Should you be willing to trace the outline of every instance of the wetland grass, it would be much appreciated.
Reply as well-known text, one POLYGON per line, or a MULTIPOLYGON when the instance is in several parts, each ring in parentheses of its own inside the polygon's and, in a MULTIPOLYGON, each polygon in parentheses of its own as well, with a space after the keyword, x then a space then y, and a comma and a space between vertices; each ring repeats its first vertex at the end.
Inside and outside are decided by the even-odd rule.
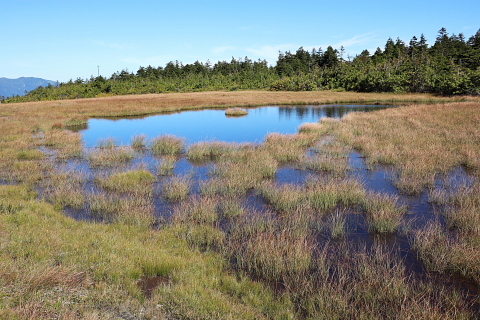
POLYGON ((277 171, 278 163, 270 153, 256 147, 246 147, 231 153, 221 159, 213 166, 212 179, 202 183, 201 188, 202 195, 220 195, 224 196, 231 195, 241 195, 246 193, 261 184, 264 180, 273 178, 277 171))
POLYGON ((285 281, 285 278, 299 279, 307 274, 310 270, 312 266, 313 260, 312 256, 313 252, 313 244, 308 237, 299 237, 286 231, 275 232, 271 231, 259 233, 245 242, 244 247, 235 253, 234 257, 239 267, 268 281, 285 281))
POLYGON ((287 134, 271 133, 266 136, 264 146, 265 150, 269 152, 279 163, 285 163, 294 161, 298 161, 302 156, 309 146, 311 146, 315 140, 315 136, 308 134, 287 134))
POLYGON ((191 178, 186 176, 174 176, 165 181, 162 190, 162 196, 167 200, 173 202, 184 200, 187 198, 190 192, 190 187, 192 183, 191 178))
POLYGON ((83 142, 81 134, 68 131, 64 130, 51 130, 44 133, 44 146, 48 148, 54 149, 56 152, 57 158, 65 160, 70 158, 81 157, 83 154, 83 142))
POLYGON ((52 203, 61 208, 68 206, 74 208, 79 209, 84 207, 85 199, 83 188, 86 181, 86 175, 80 172, 66 171, 52 174, 47 180, 42 181, 42 188, 45 194, 45 198, 52 203))
POLYGON ((220 259, 211 252, 208 258, 196 250, 191 250, 186 241, 177 237, 173 228, 155 232, 150 229, 133 225, 87 223, 75 221, 55 211, 52 206, 31 199, 24 202, 24 206, 15 216, 0 215, 2 225, 1 242, 5 249, 1 251, 0 278, 2 290, 0 318, 11 319, 57 317, 68 319, 78 318, 101 319, 118 319, 126 316, 139 317, 149 314, 153 319, 167 313, 188 314, 195 318, 213 318, 260 319, 265 318, 259 308, 264 305, 278 306, 271 289, 247 279, 239 279, 222 271, 224 267, 216 262, 220 259), (159 287, 153 291, 151 299, 144 299, 137 282, 144 275, 159 275, 175 279, 168 285, 159 287), (256 304, 245 305, 239 297, 248 295, 256 304), (237 293, 234 297, 230 294, 233 290, 237 293), (218 283, 229 283, 222 286, 218 283))
POLYGON ((122 147, 109 147, 105 148, 99 147, 89 151, 87 157, 92 167, 114 167, 120 164, 124 164, 130 162, 134 157, 134 150, 130 147, 124 146, 122 147))
POLYGON ((121 193, 127 194, 144 195, 142 196, 152 197, 153 191, 153 183, 155 182, 156 178, 152 173, 144 169, 135 170, 127 171, 116 173, 110 176, 105 178, 101 178, 97 179, 98 184, 104 189, 121 193))
POLYGON ((170 156, 162 156, 159 160, 156 166, 157 172, 158 175, 163 176, 169 176, 173 175, 174 170, 176 164, 178 160, 177 156, 173 155, 168 155, 170 156))
POLYGON ((219 217, 217 210, 217 202, 215 198, 207 197, 202 197, 194 196, 187 201, 181 203, 175 207, 174 212, 174 223, 184 223, 203 224, 210 225, 214 226, 217 221, 219 217))
POLYGON ((240 202, 239 200, 229 196, 219 199, 218 206, 218 210, 224 218, 235 218, 244 215, 248 212, 240 202))
POLYGON ((37 194, 31 188, 24 185, 0 185, 0 213, 10 214, 15 213, 21 210, 24 206, 26 202, 35 198, 37 194))
POLYGON ((301 209, 306 210, 314 210, 317 214, 321 215, 325 214, 337 206, 341 204, 349 206, 363 203, 366 193, 362 184, 353 179, 347 178, 342 179, 330 178, 326 179, 320 178, 310 178, 303 187, 293 184, 276 185, 272 183, 263 184, 259 192, 272 207, 279 212, 286 214, 291 214, 301 209))
POLYGON ((377 193, 369 193, 365 202, 363 205, 367 216, 367 220, 369 224, 369 229, 374 232, 379 233, 395 233, 400 226, 402 217, 406 214, 406 207, 399 205, 399 196, 377 193))
MULTIPOLYGON (((65 318, 113 319, 124 318, 257 319, 355 319, 359 318, 436 319, 470 319, 479 317, 459 290, 430 280, 418 280, 408 274, 400 258, 379 245, 367 250, 342 240, 341 231, 335 242, 312 236, 321 228, 312 225, 318 220, 311 212, 313 208, 328 218, 336 216, 345 207, 362 205, 367 195, 362 185, 335 178, 340 186, 335 190, 328 181, 309 182, 300 189, 308 194, 310 210, 298 209, 290 214, 242 212, 236 204, 221 205, 225 198, 192 196, 177 204, 171 224, 153 230, 153 205, 152 200, 108 187, 96 194, 105 203, 96 209, 106 215, 111 211, 115 218, 108 224, 76 221, 63 215, 57 207, 37 199, 32 186, 54 172, 52 166, 38 155, 28 159, 18 159, 19 154, 45 146, 56 153, 59 160, 82 156, 81 136, 60 129, 73 117, 109 116, 147 114, 216 105, 280 104, 345 101, 444 99, 425 95, 390 95, 320 92, 306 93, 229 92, 219 93, 152 95, 8 105, 1 104, 0 114, 7 114, 8 121, 1 121, 0 147, 2 180, 19 183, 15 186, 0 186, 0 241, 4 250, 0 250, 0 318, 65 318), (143 275, 168 277, 172 281, 153 290, 147 300, 136 283, 143 275), (222 232, 221 219, 229 216, 230 224, 222 232), (254 282, 249 275, 256 275, 254 282)), ((292 143, 295 150, 281 151, 282 140, 276 146, 272 140, 256 150, 264 148, 278 164, 298 160, 323 132, 333 135, 340 141, 361 151, 371 163, 389 163, 401 170, 418 167, 421 178, 417 185, 431 186, 431 176, 459 165, 475 172, 479 154, 476 103, 463 102, 443 105, 411 107, 379 112, 369 116, 354 114, 316 133, 297 135, 312 138, 304 144, 292 143), (411 133, 402 135, 402 129, 411 133)), ((458 232, 451 234, 440 225, 440 233, 428 227, 414 234, 411 241, 427 269, 446 274, 460 274, 478 284, 478 239, 475 227, 469 228, 461 225, 476 224, 475 219, 460 218, 448 225, 458 232)), ((216 179, 233 184, 239 177, 238 190, 261 189, 275 174, 269 159, 260 165, 249 165, 253 177, 243 178, 232 165, 243 166, 247 160, 233 160, 237 155, 219 155, 216 179)), ((460 192, 457 200, 449 198, 445 204, 452 209, 473 208, 476 200, 463 200, 460 192)), ((455 220, 452 213, 445 213, 449 222, 455 220)), ((84 195, 93 209, 91 195, 84 195)), ((112 170, 103 164, 94 168, 112 170)), ((112 161, 112 166, 118 166, 123 161, 112 161)))
POLYGON ((154 222, 154 208, 152 200, 148 196, 137 194, 122 194, 98 191, 96 192, 87 193, 85 197, 88 203, 87 211, 92 217, 95 220, 111 223, 121 223, 123 224, 147 227, 151 227, 154 222))
POLYGON ((118 196, 99 192, 94 193, 89 193, 86 197, 88 201, 89 209, 93 216, 101 218, 107 221, 112 221, 120 210, 120 199, 118 196))
POLYGON ((320 135, 321 136, 329 134, 333 131, 333 128, 339 125, 340 121, 339 119, 333 118, 324 117, 320 119, 319 120, 319 121, 315 123, 304 123, 299 126, 298 131, 299 133, 320 135))
POLYGON ((174 208, 173 219, 173 224, 177 231, 180 237, 186 240, 190 246, 203 250, 208 250, 221 247, 225 239, 225 234, 219 229, 216 226, 219 216, 217 208, 217 199, 208 197, 193 197, 182 202, 174 208))
POLYGON ((346 210, 342 209, 338 208, 340 209, 335 210, 330 217, 330 232, 331 236, 333 239, 337 239, 345 236, 347 232, 347 214, 346 210))
POLYGON ((145 135, 135 135, 132 139, 131 145, 134 150, 142 150, 146 149, 147 145, 146 138, 148 137, 145 135))
POLYGON ((101 149, 113 149, 119 146, 119 143, 117 139, 113 138, 109 137, 111 138, 107 138, 101 139, 97 142, 97 147, 101 149))
POLYGON ((345 175, 349 169, 349 155, 352 149, 328 136, 326 136, 320 140, 310 149, 310 153, 305 154, 300 158, 299 165, 300 168, 309 170, 327 172, 337 176, 345 175))
POLYGON ((150 143, 150 147, 153 153, 158 156, 175 155, 181 153, 185 146, 185 142, 184 139, 171 135, 164 135, 153 138, 150 143))
POLYGON ((478 243, 480 243, 480 237, 477 235, 465 237, 465 236, 456 237, 447 231, 437 222, 433 222, 428 225, 422 230, 417 231, 413 236, 413 246, 426 268, 431 272, 450 275, 460 275, 472 281, 476 284, 480 284, 480 254, 478 251, 478 243))
POLYGON ((447 218, 449 227, 456 229, 463 233, 480 236, 480 184, 478 182, 468 187, 462 187, 448 197, 447 202, 448 205, 444 211, 444 214, 447 218))
POLYGON ((302 208, 309 208, 307 201, 307 197, 304 187, 293 184, 288 184, 276 185, 271 182, 267 183, 264 183, 260 189, 260 194, 266 199, 267 203, 271 204, 275 210, 281 213, 288 214, 293 213, 302 208))
POLYGON ((345 116, 340 125, 336 127, 333 134, 348 145, 352 146, 366 156, 370 164, 376 163, 394 165, 398 172, 398 177, 395 183, 402 192, 409 194, 418 194, 425 188, 433 185, 435 175, 439 173, 447 173, 457 166, 476 167, 475 160, 480 158, 480 143, 473 137, 480 136, 478 107, 478 103, 472 102, 453 103, 407 106, 370 113, 352 113, 345 116))
POLYGON ((50 163, 42 161, 28 160, 23 160, 21 161, 17 161, 12 163, 8 171, 4 171, 2 175, 4 180, 9 182, 16 183, 22 183, 32 185, 37 183, 43 179, 45 175, 51 172, 52 168, 50 163))
POLYGON ((186 157, 191 161, 213 160, 217 160, 219 157, 226 156, 242 148, 242 144, 222 142, 218 141, 204 141, 195 143, 188 147, 186 151, 186 157))

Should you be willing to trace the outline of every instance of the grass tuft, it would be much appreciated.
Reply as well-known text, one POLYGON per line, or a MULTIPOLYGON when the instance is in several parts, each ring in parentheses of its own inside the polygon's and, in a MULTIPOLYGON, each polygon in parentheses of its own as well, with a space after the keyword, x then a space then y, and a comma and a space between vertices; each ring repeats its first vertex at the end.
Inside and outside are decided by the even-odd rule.
POLYGON ((186 199, 190 192, 190 187, 192 183, 191 178, 183 176, 174 176, 176 177, 171 177, 168 181, 164 182, 162 193, 162 196, 167 200, 173 202, 184 200, 186 199))
POLYGON ((392 233, 396 231, 400 225, 402 218, 406 212, 406 207, 399 205, 399 196, 377 193, 368 193, 364 208, 366 212, 370 230, 379 233, 392 233))
POLYGON ((130 162, 134 157, 134 150, 130 147, 105 147, 103 148, 97 148, 92 150, 88 153, 87 157, 90 163, 94 167, 113 167, 122 164, 130 162))
POLYGON ((132 138, 132 142, 131 145, 133 149, 138 150, 143 150, 145 149, 147 145, 146 140, 146 135, 137 135, 132 138))
POLYGON ((151 146, 151 149, 154 154, 158 156, 163 155, 175 155, 179 154, 183 151, 185 144, 184 139, 171 135, 163 135, 155 138, 150 142, 151 146))

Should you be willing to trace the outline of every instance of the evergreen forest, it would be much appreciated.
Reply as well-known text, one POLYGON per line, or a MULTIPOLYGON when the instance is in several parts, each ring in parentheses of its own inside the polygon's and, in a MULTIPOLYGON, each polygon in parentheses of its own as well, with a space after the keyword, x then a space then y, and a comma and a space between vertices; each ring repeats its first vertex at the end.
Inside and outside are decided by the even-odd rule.
POLYGON ((301 47, 295 52, 280 52, 275 66, 270 66, 266 60, 253 61, 247 57, 221 61, 213 64, 208 61, 204 63, 198 61, 185 65, 178 61, 167 63, 165 67, 140 67, 135 73, 124 70, 114 73, 108 78, 101 76, 73 80, 35 89, 24 96, 15 96, 3 100, 3 102, 19 102, 99 97, 115 95, 226 90, 253 90, 296 91, 329 90, 366 92, 417 93, 430 93, 446 95, 480 95, 480 29, 467 39, 462 33, 449 35, 446 29, 441 28, 433 44, 429 45, 423 34, 418 38, 414 36, 407 44, 399 38, 395 40, 389 37, 383 49, 378 48, 373 53, 365 50, 355 57, 345 56, 345 48, 335 49, 329 46, 324 50, 320 48, 309 51, 301 47))

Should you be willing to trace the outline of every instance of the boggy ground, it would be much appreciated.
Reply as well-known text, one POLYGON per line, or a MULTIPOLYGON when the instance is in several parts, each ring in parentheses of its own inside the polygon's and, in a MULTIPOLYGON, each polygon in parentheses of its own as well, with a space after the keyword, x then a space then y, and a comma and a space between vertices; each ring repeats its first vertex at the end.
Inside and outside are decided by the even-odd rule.
POLYGON ((0 318, 13 319, 262 319, 333 319, 337 318, 468 319, 477 317, 480 251, 479 191, 480 145, 478 128, 480 99, 466 97, 456 102, 426 95, 390 95, 323 92, 301 93, 241 92, 217 92, 213 93, 155 95, 0 105, 0 180, 0 318), (443 103, 410 106, 364 114, 354 113, 340 121, 324 120, 302 126, 298 135, 269 135, 263 144, 253 146, 216 143, 201 143, 185 148, 180 140, 167 136, 150 141, 135 136, 130 147, 117 147, 113 141, 106 141, 90 152, 83 150, 80 135, 66 129, 83 124, 88 117, 145 114, 211 106, 243 106, 263 104, 406 101, 433 101, 443 103), (347 155, 353 148, 362 153, 371 167, 381 163, 396 168, 393 181, 402 193, 415 195, 426 191, 438 210, 437 217, 419 228, 410 226, 405 217, 408 210, 395 195, 369 191, 361 182, 349 175, 347 155), (211 164, 212 169, 208 177, 193 188, 188 176, 176 176, 171 170, 180 157, 211 164), (405 237, 425 272, 419 276, 408 271, 400 255, 387 241, 394 235, 405 237), (284 165, 312 171, 312 176, 303 184, 274 182, 276 173, 284 165), (62 214, 63 207, 85 209, 110 223, 77 221, 62 214), (362 222, 374 241, 367 244, 352 241, 349 226, 352 217, 362 222), (172 217, 167 221, 156 221, 154 198, 156 191, 171 205, 172 217), (140 152, 152 152, 158 161, 157 170, 132 162, 140 152), (460 167, 468 173, 468 181, 450 183, 441 177, 460 167), (437 278, 468 280, 474 290, 466 292, 437 278), (94 174, 69 168, 70 159, 87 161, 94 174), (140 284, 150 277, 160 279, 157 287, 146 294, 140 284), (249 207, 242 200, 251 197, 263 199, 266 210, 249 207), (96 188, 85 188, 91 182, 96 188))

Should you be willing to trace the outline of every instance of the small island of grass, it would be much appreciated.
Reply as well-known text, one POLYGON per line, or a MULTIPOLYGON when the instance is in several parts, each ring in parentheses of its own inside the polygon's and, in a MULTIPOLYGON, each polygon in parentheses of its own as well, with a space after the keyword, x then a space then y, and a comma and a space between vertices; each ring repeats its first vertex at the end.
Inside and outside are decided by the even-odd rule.
POLYGON ((248 111, 246 109, 240 108, 230 108, 226 110, 225 113, 226 116, 244 116, 248 114, 248 111))

